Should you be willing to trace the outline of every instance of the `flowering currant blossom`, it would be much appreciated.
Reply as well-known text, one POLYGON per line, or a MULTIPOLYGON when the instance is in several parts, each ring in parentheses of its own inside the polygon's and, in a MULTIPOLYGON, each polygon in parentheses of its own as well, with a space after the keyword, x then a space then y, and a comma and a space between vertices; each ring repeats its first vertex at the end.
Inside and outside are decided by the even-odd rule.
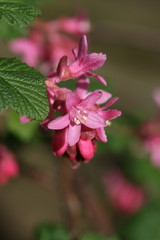
POLYGON ((159 109, 158 113, 156 117, 145 122, 140 128, 140 135, 143 141, 143 144, 145 149, 150 155, 151 160, 155 166, 160 167, 160 89, 156 89, 153 94, 153 97, 155 102, 159 108, 159 109))
POLYGON ((88 79, 83 76, 78 82, 77 91, 68 93, 66 98, 64 111, 67 113, 53 120, 47 125, 49 129, 57 130, 53 138, 52 147, 54 155, 61 156, 66 152, 71 160, 74 166, 78 166, 79 162, 77 158, 83 159, 83 163, 87 163, 93 157, 96 150, 96 140, 99 140, 103 142, 107 141, 104 128, 110 123, 108 121, 121 115, 121 112, 116 110, 107 110, 118 98, 114 98, 107 102, 102 108, 97 105, 105 102, 111 98, 111 94, 102 90, 96 90, 91 93, 87 93, 86 88, 89 86, 87 85, 88 79))
POLYGON ((19 168, 14 156, 4 145, 0 145, 0 184, 4 184, 5 183, 11 178, 13 178, 17 176, 19 172, 19 168))
POLYGON ((103 181, 104 181, 104 185, 106 189, 107 195, 109 198, 113 207, 122 212, 129 214, 133 214, 137 212, 144 204, 145 196, 143 191, 140 187, 135 185, 127 180, 120 171, 116 170, 113 170, 106 174, 105 175, 103 181))
POLYGON ((91 70, 95 70, 101 67, 102 67, 106 60, 106 55, 101 53, 94 53, 88 54, 88 46, 87 39, 86 35, 82 35, 84 36, 81 38, 78 50, 74 49, 74 51, 73 52, 76 60, 68 65, 67 63, 68 59, 67 56, 62 57, 58 65, 57 70, 56 72, 50 74, 49 77, 50 77, 47 82, 51 84, 54 83, 59 83, 60 81, 64 81, 70 79, 76 78, 81 76, 85 74, 86 75, 92 76, 98 79, 102 84, 106 85, 106 82, 103 77, 100 76, 94 73, 90 72, 91 70))
MULTIPOLYGON (((60 59, 55 71, 50 72, 46 81, 47 94, 48 94, 49 109, 48 117, 40 124, 45 128, 51 129, 55 131, 52 142, 52 147, 53 153, 57 156, 62 156, 63 154, 67 154, 71 161, 73 166, 77 167, 81 162, 86 163, 92 159, 96 150, 96 144, 97 140, 107 143, 107 139, 104 128, 110 125, 109 121, 121 115, 120 111, 113 109, 109 109, 119 98, 112 98, 111 100, 112 95, 106 91, 97 89, 92 92, 88 92, 89 85, 90 83, 89 76, 94 77, 104 85, 106 85, 106 82, 104 78, 92 72, 102 67, 106 60, 106 55, 101 53, 88 53, 88 44, 86 35, 83 35, 80 41, 78 49, 74 48, 73 51, 74 60, 71 62, 68 56, 64 56, 60 59), (77 83, 76 91, 72 91, 69 89, 60 87, 58 83, 74 78, 77 83), (61 116, 55 117, 57 112, 61 116)), ((75 26, 72 19, 70 23, 70 31, 75 32, 75 26)), ((26 116, 21 116, 21 122, 26 123, 30 121, 26 116)), ((66 26, 64 20, 57 23, 56 28, 60 24, 65 29, 68 27, 66 26)))
POLYGON ((57 20, 49 22, 46 22, 39 19, 36 19, 34 23, 30 27, 28 36, 23 38, 17 39, 10 42, 10 49, 15 53, 22 55, 23 61, 29 65, 34 67, 38 67, 43 73, 47 74, 52 68, 57 66, 58 60, 66 54, 71 62, 74 59, 72 53, 71 49, 74 48, 80 35, 90 32, 90 24, 88 20, 84 18, 80 17, 76 17, 74 18, 61 18, 57 20), (73 36, 69 38, 68 33, 73 36))

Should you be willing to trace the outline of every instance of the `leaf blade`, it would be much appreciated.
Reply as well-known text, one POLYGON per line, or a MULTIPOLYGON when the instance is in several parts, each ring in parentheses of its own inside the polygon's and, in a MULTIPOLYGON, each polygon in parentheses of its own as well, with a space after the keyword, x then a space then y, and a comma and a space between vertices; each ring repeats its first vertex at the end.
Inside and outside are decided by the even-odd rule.
POLYGON ((27 4, 19 2, 7 2, 3 1, 5 2, 0 2, 0 19, 7 21, 7 23, 16 25, 20 27, 23 27, 28 25, 33 21, 36 16, 40 15, 40 11, 36 8, 27 4))
POLYGON ((27 65, 14 58, 0 58, 0 110, 4 110, 10 106, 14 109, 21 115, 25 115, 29 118, 39 120, 44 120, 49 112, 48 105, 48 101, 46 91, 45 81, 45 77, 35 69, 27 65))

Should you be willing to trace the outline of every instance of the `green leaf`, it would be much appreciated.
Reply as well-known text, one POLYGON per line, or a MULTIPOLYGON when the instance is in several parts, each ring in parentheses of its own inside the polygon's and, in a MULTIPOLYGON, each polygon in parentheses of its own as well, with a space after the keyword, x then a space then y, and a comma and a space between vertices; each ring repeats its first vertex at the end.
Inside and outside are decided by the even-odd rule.
POLYGON ((24 3, 18 2, 8 2, 3 1, 5 2, 0 2, 0 19, 3 19, 8 22, 6 23, 13 24, 14 24, 21 27, 29 25, 34 19, 36 16, 40 15, 40 11, 34 7, 24 3))
POLYGON ((49 110, 48 107, 48 101, 46 91, 45 81, 45 77, 35 69, 20 61, 14 58, 0 58, 0 110, 3 110, 10 106, 17 111, 20 115, 24 115, 32 119, 40 120, 44 120, 47 116, 49 110))
POLYGON ((18 114, 14 111, 10 111, 9 115, 6 122, 7 130, 17 137, 21 140, 27 142, 28 142, 35 138, 34 137, 38 135, 38 133, 39 123, 36 121, 32 121, 26 124, 21 124, 20 122, 20 118, 18 114))
POLYGON ((58 225, 48 224, 44 224, 40 226, 39 226, 36 231, 34 240, 71 240, 71 237, 68 231, 63 227, 58 225))

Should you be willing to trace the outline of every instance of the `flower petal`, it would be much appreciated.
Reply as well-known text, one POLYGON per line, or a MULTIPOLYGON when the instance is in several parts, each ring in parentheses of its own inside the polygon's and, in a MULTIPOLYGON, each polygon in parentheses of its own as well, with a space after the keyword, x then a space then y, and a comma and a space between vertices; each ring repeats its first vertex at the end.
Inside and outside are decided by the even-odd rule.
POLYGON ((102 119, 109 120, 119 117, 120 115, 121 117, 122 112, 121 114, 121 111, 115 110, 106 110, 108 111, 103 111, 99 112, 100 116, 104 118, 102 119))
POLYGON ((97 130, 96 128, 97 138, 97 139, 103 142, 107 142, 107 136, 106 136, 104 128, 98 128, 97 130))
POLYGON ((71 92, 71 93, 68 94, 66 98, 66 107, 69 112, 73 106, 75 106, 80 102, 80 98, 78 97, 76 93, 71 92))
POLYGON ((69 118, 69 114, 66 114, 66 115, 58 117, 49 123, 48 126, 49 129, 53 129, 55 130, 62 129, 68 126, 70 121, 69 118))
POLYGON ((63 56, 60 60, 57 68, 57 73, 60 79, 63 78, 64 74, 65 74, 65 70, 67 66, 67 62, 68 58, 67 56, 63 56))
MULTIPOLYGON (((98 104, 102 104, 109 100, 112 96, 110 93, 103 90, 96 90, 92 92, 93 93, 97 92, 101 92, 102 94, 100 98, 98 99, 96 103, 98 104)), ((86 96, 88 96, 92 93, 87 93, 89 94, 86 94, 86 96)))
POLYGON ((104 110, 108 108, 114 104, 119 98, 118 97, 114 97, 116 98, 113 98, 100 109, 103 110, 104 110))
POLYGON ((81 129, 81 124, 78 125, 74 124, 73 125, 71 124, 69 125, 68 136, 68 142, 70 146, 73 146, 74 145, 79 141, 81 129))
POLYGON ((85 71, 90 70, 95 70, 101 68, 106 60, 107 56, 106 58, 106 54, 98 53, 92 53, 90 54, 89 54, 83 57, 80 62, 81 66, 87 70, 85 71))
POLYGON ((22 54, 23 58, 23 61, 29 65, 29 66, 33 66, 33 67, 37 65, 39 59, 40 53, 39 55, 40 50, 38 45, 35 43, 29 40, 24 38, 20 38, 20 39, 12 41, 9 46, 10 48, 13 52, 18 54, 22 54))
POLYGON ((103 77, 91 72, 87 71, 86 74, 90 76, 95 77, 98 81, 99 79, 99 83, 100 82, 104 85, 106 86, 107 85, 106 81, 103 77))
POLYGON ((83 35, 80 41, 79 46, 78 53, 78 57, 79 59, 85 56, 86 54, 87 56, 88 50, 87 36, 85 35, 83 35))
POLYGON ((95 129, 99 128, 104 127, 106 126, 106 122, 104 120, 100 115, 99 117, 99 114, 93 111, 90 111, 86 119, 87 120, 83 120, 82 118, 81 123, 82 123, 86 126, 90 128, 95 129))
POLYGON ((82 101, 79 105, 80 106, 86 109, 92 107, 96 102, 97 104, 97 101, 101 98, 102 94, 102 92, 100 91, 96 91, 90 94, 83 100, 82 101))
POLYGON ((79 99, 84 99, 86 97, 87 91, 88 90, 90 81, 89 78, 88 78, 84 75, 83 75, 78 79, 77 83, 76 94, 81 98, 79 99))
POLYGON ((23 124, 27 123, 31 121, 31 119, 27 117, 24 115, 20 117, 20 121, 22 125, 23 124))
POLYGON ((70 78, 75 78, 80 76, 84 74, 90 75, 95 77, 101 82, 105 85, 107 85, 106 84, 105 80, 101 77, 95 74, 93 74, 87 71, 94 70, 95 70, 99 68, 104 64, 106 58, 105 56, 107 55, 100 53, 101 54, 94 53, 92 54, 86 55, 86 56, 80 59, 79 58, 74 62, 67 66, 65 73, 65 77, 62 79, 66 80, 70 78))
POLYGON ((62 130, 58 130, 55 134, 52 141, 52 148, 54 155, 59 156, 63 155, 67 149, 68 144, 67 137, 68 128, 66 128, 62 130))
POLYGON ((81 154, 84 159, 88 161, 85 161, 86 164, 90 159, 92 159, 94 155, 94 150, 93 145, 91 140, 86 139, 84 140, 85 139, 80 139, 78 142, 78 146, 81 154))

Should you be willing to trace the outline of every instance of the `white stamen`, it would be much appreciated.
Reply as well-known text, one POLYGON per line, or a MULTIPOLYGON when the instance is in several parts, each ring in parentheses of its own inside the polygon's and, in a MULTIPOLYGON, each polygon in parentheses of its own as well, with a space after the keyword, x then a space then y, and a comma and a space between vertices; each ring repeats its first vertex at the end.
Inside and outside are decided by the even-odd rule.
POLYGON ((112 122, 108 120, 106 122, 107 126, 111 126, 112 124, 112 122))
POLYGON ((82 111, 85 113, 87 113, 87 111, 85 110, 82 111))
POLYGON ((79 125, 80 123, 80 121, 75 117, 74 116, 74 121, 76 125, 79 125))

